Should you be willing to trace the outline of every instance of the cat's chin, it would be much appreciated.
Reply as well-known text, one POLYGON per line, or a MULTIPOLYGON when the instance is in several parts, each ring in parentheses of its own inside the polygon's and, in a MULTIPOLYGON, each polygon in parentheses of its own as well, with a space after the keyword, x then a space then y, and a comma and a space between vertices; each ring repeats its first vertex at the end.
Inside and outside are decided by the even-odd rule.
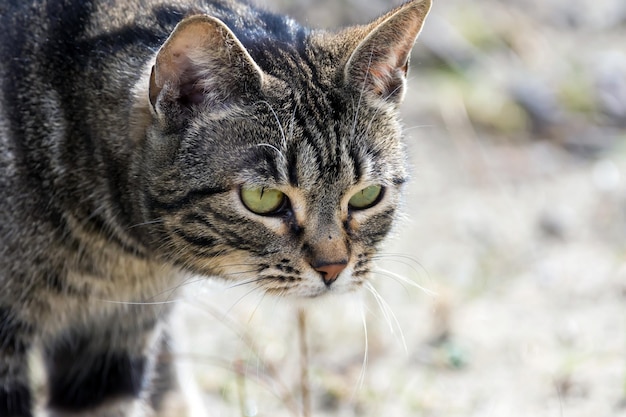
POLYGON ((345 285, 335 286, 326 286, 303 288, 296 288, 276 290, 268 289, 263 290, 266 294, 296 301, 301 300, 316 300, 329 298, 337 296, 343 296, 360 292, 362 285, 346 284, 345 285))
POLYGON ((355 287, 343 290, 341 292, 330 289, 324 290, 320 290, 317 294, 313 292, 307 294, 303 293, 283 294, 280 297, 281 303, 284 303, 298 310, 311 311, 325 310, 326 306, 331 307, 337 304, 343 305, 350 304, 359 305, 362 301, 364 293, 359 287, 355 287))

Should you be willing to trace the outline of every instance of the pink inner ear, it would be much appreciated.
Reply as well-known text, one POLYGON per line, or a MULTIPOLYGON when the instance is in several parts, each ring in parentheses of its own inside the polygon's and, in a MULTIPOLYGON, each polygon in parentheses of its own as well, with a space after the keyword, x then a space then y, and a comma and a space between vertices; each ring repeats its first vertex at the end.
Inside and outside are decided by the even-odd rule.
POLYGON ((371 79, 372 86, 372 92, 379 96, 383 96, 386 92, 391 81, 393 77, 394 68, 390 65, 386 63, 382 63, 380 64, 372 65, 369 70, 369 74, 371 79))
POLYGON ((408 67, 408 55, 411 49, 413 38, 407 33, 396 33, 392 36, 387 36, 386 43, 379 39, 371 39, 369 44, 361 45, 360 52, 358 50, 350 73, 353 82, 362 83, 366 90, 380 98, 396 100, 401 98, 403 92, 404 80, 408 67), (368 49, 372 52, 367 53, 368 49))
POLYGON ((367 75, 370 91, 380 97, 386 98, 390 98, 401 92, 404 83, 403 79, 406 75, 408 67, 408 54, 411 50, 404 44, 392 45, 395 49, 388 50, 381 56, 369 63, 369 68, 367 68, 367 75))
POLYGON ((373 95, 397 102, 401 100, 408 68, 408 60, 410 52, 422 26, 425 17, 430 7, 430 0, 409 1, 409 2, 372 23, 366 31, 366 35, 360 44, 356 47, 348 61, 345 71, 346 81, 356 86, 360 85, 373 95))
POLYGON ((191 51, 191 45, 172 45, 170 54, 163 57, 162 64, 162 76, 167 80, 175 82, 184 82, 185 76, 190 71, 192 64, 188 53, 191 51))
POLYGON ((154 73, 150 81, 150 99, 154 107, 165 87, 167 94, 163 96, 170 101, 174 100, 183 105, 191 105, 200 104, 208 100, 223 101, 242 93, 244 84, 249 88, 260 86, 262 82, 262 72, 236 37, 219 19, 203 15, 195 15, 180 22, 157 54, 154 73))
POLYGON ((379 66, 370 68, 370 73, 374 79, 382 78, 386 78, 391 71, 391 66, 387 65, 381 65, 379 66))

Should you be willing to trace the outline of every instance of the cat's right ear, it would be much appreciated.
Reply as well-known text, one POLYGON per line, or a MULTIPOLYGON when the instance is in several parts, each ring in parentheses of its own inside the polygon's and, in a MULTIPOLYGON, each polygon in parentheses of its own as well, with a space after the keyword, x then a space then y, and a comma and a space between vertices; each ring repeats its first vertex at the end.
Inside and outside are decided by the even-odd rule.
POLYGON ((150 77, 149 94, 150 103, 157 114, 161 106, 169 107, 173 104, 178 107, 188 108, 205 103, 212 104, 225 104, 243 94, 259 89, 263 82, 263 72, 231 30, 219 19, 204 15, 197 15, 182 20, 176 27, 158 52, 150 77))
POLYGON ((344 69, 344 78, 346 83, 358 87, 362 93, 376 100, 381 99, 387 102, 398 104, 403 99, 411 49, 422 28, 425 19, 431 7, 431 0, 413 0, 407 2, 365 27, 360 27, 346 32, 351 38, 355 38, 360 41, 351 54, 344 69))

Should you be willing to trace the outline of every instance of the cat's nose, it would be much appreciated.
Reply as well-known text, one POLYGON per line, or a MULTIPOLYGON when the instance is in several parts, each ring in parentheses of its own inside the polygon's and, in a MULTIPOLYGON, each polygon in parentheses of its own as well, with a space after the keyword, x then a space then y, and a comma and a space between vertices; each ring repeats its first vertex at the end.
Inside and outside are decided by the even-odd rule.
POLYGON ((327 263, 322 263, 315 265, 313 265, 314 269, 322 275, 322 278, 326 286, 330 286, 334 282, 335 282, 341 272, 345 269, 347 265, 347 261, 339 261, 341 262, 327 263))

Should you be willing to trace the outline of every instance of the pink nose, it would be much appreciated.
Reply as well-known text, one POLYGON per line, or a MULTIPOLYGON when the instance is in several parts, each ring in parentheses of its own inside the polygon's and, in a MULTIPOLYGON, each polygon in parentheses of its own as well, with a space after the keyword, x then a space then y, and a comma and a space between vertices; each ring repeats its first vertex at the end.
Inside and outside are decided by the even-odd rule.
POLYGON ((322 264, 319 266, 313 268, 320 273, 324 282, 326 286, 330 286, 337 279, 340 274, 347 266, 347 261, 336 263, 322 264))

